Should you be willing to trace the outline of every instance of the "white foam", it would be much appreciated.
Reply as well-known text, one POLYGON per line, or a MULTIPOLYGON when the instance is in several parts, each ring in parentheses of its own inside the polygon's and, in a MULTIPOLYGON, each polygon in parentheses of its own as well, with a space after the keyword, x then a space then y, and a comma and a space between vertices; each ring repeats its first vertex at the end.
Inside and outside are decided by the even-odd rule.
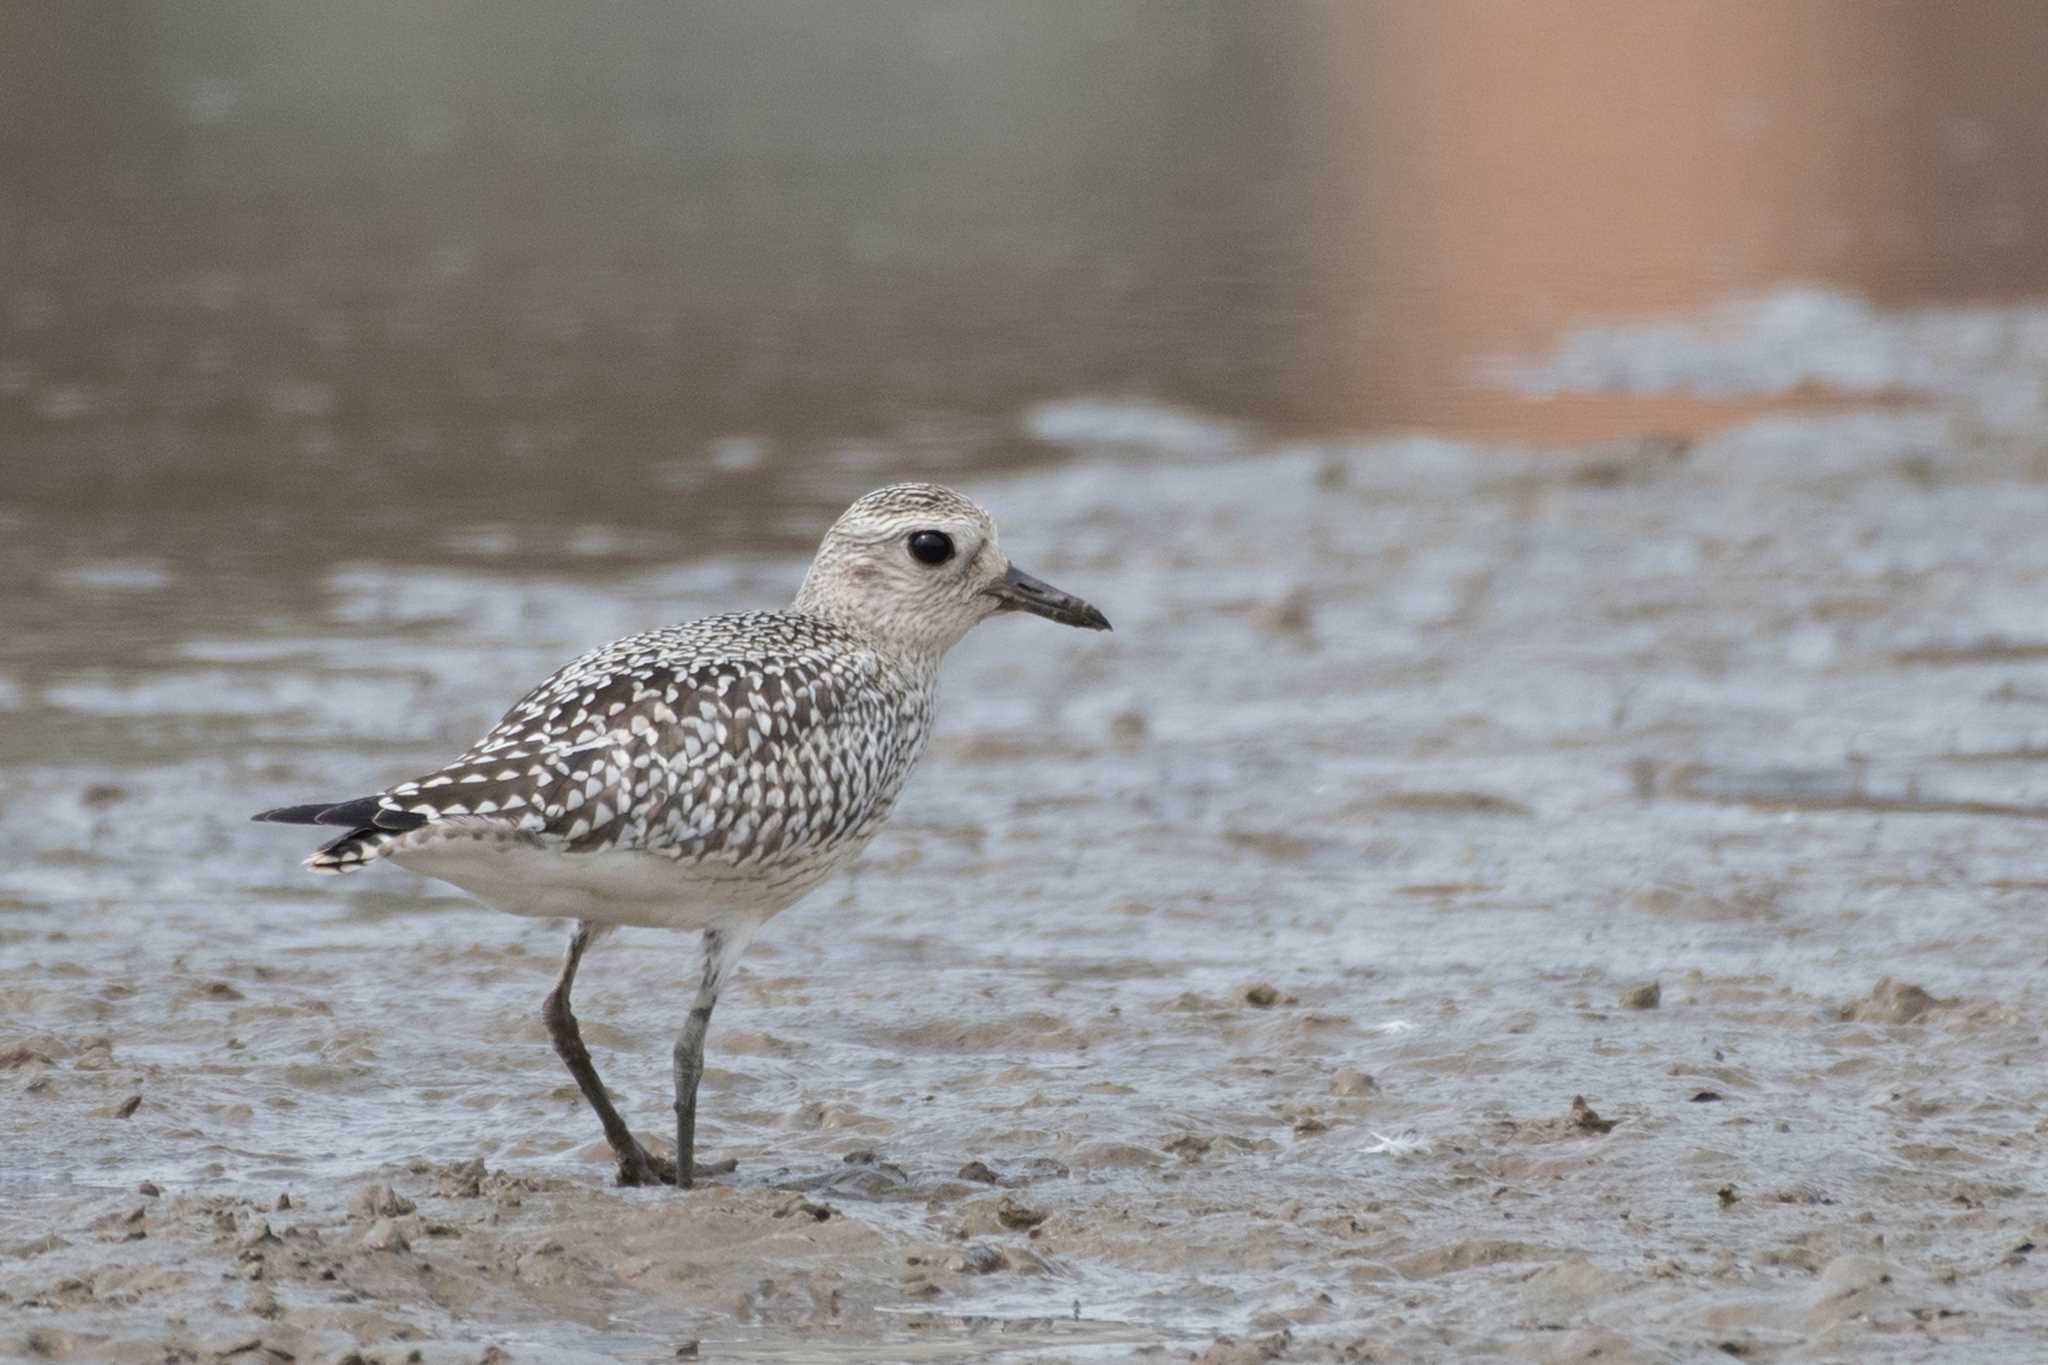
POLYGON ((1391 1136, 1372 1131, 1371 1135, 1375 1140, 1374 1145, 1361 1149, 1366 1155, 1387 1155, 1396 1157, 1428 1154, 1432 1149, 1432 1144, 1411 1129, 1391 1136))

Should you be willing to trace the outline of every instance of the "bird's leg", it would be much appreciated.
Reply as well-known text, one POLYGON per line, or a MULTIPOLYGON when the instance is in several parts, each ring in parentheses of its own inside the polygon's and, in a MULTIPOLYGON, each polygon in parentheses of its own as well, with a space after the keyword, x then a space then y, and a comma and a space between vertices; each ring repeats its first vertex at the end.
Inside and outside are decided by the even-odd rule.
POLYGON ((705 959, 699 989, 673 1053, 677 1132, 676 1155, 677 1184, 682 1188, 690 1188, 696 1175, 732 1169, 729 1162, 708 1168, 693 1165, 697 1092, 702 1075, 705 1038, 723 979, 746 947, 752 934, 744 931, 709 930, 705 931, 705 959))
POLYGON ((579 922, 571 937, 557 984, 544 1002, 543 1015, 556 1051, 569 1069, 585 1099, 595 1111, 618 1162, 618 1177, 621 1184, 636 1185, 671 1183, 674 1171, 664 1168, 664 1163, 642 1147, 615 1109, 604 1086, 596 1072, 570 1006, 571 991, 580 960, 597 933, 590 924, 579 922))

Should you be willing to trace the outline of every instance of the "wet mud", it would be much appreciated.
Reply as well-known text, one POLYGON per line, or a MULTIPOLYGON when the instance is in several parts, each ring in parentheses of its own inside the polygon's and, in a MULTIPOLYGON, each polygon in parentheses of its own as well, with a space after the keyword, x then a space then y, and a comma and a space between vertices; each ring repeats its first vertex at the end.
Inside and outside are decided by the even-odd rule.
MULTIPOLYGON (((799 546, 605 548, 568 563, 497 553, 486 525, 273 579, 217 554, 157 547, 144 559, 14 525, 0 706, 9 779, 0 802, 0 1356, 80 1360, 1142 1359, 2029 1360, 2038 1357, 2048 1231, 2040 812, 2048 806, 2048 480, 2036 311, 1973 313, 1944 378, 1941 317, 1865 318, 1913 337, 1916 369, 1872 408, 1767 418, 1689 440, 1526 451, 1422 439, 1280 441, 1191 412, 1079 397, 1019 414, 1063 462, 959 480, 995 510, 1017 561, 1102 603, 1118 629, 1098 640, 1001 620, 950 661, 939 737, 892 824, 855 869, 770 926, 730 984, 710 1041, 699 1143, 738 1168, 693 1193, 623 1190, 539 1020, 563 931, 492 914, 393 868, 334 884, 301 874, 302 841, 245 815, 418 772, 468 742, 515 689, 578 649, 642 625, 787 598, 803 568, 799 546)), ((665 1128, 669 1048, 695 976, 687 940, 625 930, 593 953, 577 1003, 600 1069, 651 1146, 665 1128)), ((1712 388, 1725 318, 1658 333, 1657 383, 1712 388)), ((1523 373, 1593 387, 1614 379, 1598 334, 1523 373)), ((1839 369, 1824 309, 1780 349, 1788 373, 1839 369)))

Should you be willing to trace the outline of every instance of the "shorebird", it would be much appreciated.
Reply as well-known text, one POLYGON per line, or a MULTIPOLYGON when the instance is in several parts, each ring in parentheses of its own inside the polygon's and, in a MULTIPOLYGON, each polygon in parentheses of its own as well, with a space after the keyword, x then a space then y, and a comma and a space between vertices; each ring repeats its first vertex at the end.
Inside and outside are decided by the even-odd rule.
POLYGON ((940 658, 974 626, 996 613, 1024 611, 1067 625, 1107 631, 1110 622, 1094 607, 1015 568, 999 550, 994 520, 969 498, 934 484, 904 482, 862 496, 829 529, 790 608, 721 615, 631 636, 576 658, 528 693, 469 750, 441 769, 367 797, 271 809, 255 820, 340 827, 346 831, 304 860, 316 874, 352 873, 382 859, 446 882, 507 914, 575 920, 559 976, 541 1011, 554 1045, 604 1129, 622 1184, 691 1184, 710 1169, 694 1164, 695 1117, 705 1038, 722 984, 756 932, 867 844, 891 810, 931 731, 940 658), (645 1149, 619 1115, 597 1074, 571 1009, 571 989, 586 950, 620 925, 702 932, 705 955, 696 995, 673 1051, 675 1154, 673 1162, 645 1149))

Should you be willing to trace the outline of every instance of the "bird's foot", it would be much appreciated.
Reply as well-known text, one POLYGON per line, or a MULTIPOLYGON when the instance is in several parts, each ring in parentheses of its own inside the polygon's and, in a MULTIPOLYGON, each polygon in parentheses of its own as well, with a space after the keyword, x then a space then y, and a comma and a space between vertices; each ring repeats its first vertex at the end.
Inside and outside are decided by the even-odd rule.
POLYGON ((676 1166, 672 1160, 649 1152, 636 1142, 629 1150, 618 1153, 617 1182, 620 1186, 635 1187, 674 1183, 676 1166))
MULTIPOLYGON (((671 1157, 648 1151, 636 1142, 631 1150, 618 1156, 617 1184, 630 1187, 677 1184, 677 1164, 671 1157)), ((692 1163, 692 1183, 711 1176, 731 1174, 737 1169, 736 1159, 729 1158, 718 1163, 692 1163)))

